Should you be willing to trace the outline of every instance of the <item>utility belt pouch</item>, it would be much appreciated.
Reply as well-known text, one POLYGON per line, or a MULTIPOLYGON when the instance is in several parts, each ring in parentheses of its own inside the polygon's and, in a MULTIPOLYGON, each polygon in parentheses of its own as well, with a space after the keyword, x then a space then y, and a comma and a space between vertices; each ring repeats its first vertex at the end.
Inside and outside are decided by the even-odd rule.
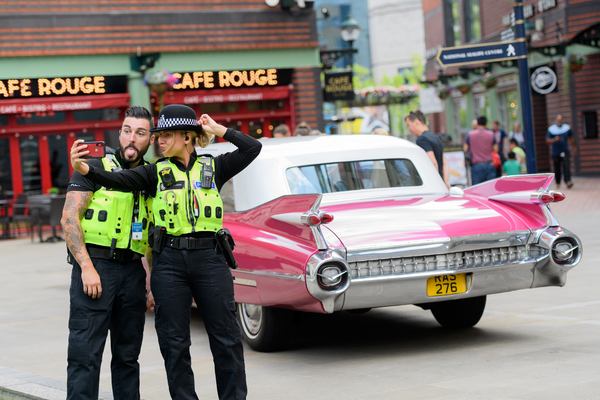
POLYGON ((154 227, 153 238, 153 250, 159 253, 164 249, 166 242, 167 235, 166 232, 166 227, 156 226, 154 227))
POLYGON ((233 249, 235 246, 232 236, 228 229, 221 229, 215 233, 215 237, 217 244, 217 248, 214 250, 219 254, 223 254, 228 265, 232 269, 237 269, 238 264, 235 260, 233 253, 233 249))
POLYGON ((74 256, 73 256, 68 247, 67 248, 67 263, 71 265, 73 265, 73 264, 75 260, 74 256))

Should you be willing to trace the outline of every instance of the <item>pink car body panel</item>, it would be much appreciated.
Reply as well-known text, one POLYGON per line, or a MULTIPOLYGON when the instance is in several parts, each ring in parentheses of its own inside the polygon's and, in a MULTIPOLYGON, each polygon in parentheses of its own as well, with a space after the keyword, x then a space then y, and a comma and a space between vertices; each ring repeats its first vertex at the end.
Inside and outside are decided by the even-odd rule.
MULTIPOLYGON (((321 205, 320 210, 333 214, 334 220, 325 226, 330 247, 360 248, 366 244, 376 247, 393 247, 409 241, 445 239, 502 232, 526 231, 544 226, 546 221, 539 205, 533 204, 527 205, 519 204, 519 209, 505 202, 497 202, 486 198, 516 191, 534 192, 548 185, 551 180, 544 176, 522 179, 505 179, 474 187, 467 191, 465 196, 436 195, 399 197, 321 205)), ((309 227, 299 224, 292 224, 272 218, 273 215, 308 212, 318 195, 293 195, 282 197, 245 212, 226 214, 225 226, 235 233, 236 246, 235 255, 240 267, 232 273, 238 279, 250 279, 255 282, 255 286, 236 285, 236 302, 316 312, 324 312, 321 303, 308 293, 303 277, 308 259, 317 251, 314 238, 309 227), (257 276, 256 271, 262 271, 289 276, 291 279, 280 279, 266 274, 257 276)))

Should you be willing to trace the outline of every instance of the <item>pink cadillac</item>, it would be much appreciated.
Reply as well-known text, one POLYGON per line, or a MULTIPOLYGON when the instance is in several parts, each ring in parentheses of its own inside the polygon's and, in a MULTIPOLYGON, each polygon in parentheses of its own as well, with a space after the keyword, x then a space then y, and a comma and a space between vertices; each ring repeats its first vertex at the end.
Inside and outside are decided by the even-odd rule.
MULTIPOLYGON (((424 151, 412 143, 401 139, 376 135, 316 136, 264 140, 261 154, 251 165, 225 185, 221 192, 226 208, 225 225, 233 233, 236 244, 234 253, 240 267, 233 271, 239 320, 246 342, 257 351, 271 351, 283 348, 291 332, 294 312, 332 313, 345 310, 363 312, 372 308, 412 304, 431 310, 436 320, 446 328, 466 328, 474 326, 483 314, 487 295, 537 287, 565 285, 567 272, 579 263, 583 253, 579 238, 560 226, 550 211, 551 202, 564 200, 564 194, 550 190, 553 174, 525 175, 501 178, 462 190, 458 188, 447 189, 424 151)), ((200 151, 215 154, 235 150, 231 144, 221 142, 200 151)))

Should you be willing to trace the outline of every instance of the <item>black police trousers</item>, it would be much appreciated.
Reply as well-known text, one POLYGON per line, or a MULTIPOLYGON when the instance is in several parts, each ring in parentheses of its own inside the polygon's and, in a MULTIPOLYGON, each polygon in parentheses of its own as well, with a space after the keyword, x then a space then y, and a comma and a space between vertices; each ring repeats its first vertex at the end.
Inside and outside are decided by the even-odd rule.
POLYGON ((146 273, 140 260, 121 263, 115 261, 91 258, 101 280, 102 290, 102 297, 94 299, 84 293, 80 266, 74 261, 71 278, 67 381, 67 400, 98 400, 100 369, 106 338, 110 329, 112 351, 111 370, 113 395, 115 400, 140 399, 139 388, 139 369, 138 358, 141 348, 145 319, 146 293, 145 289, 146 273))
POLYGON ((190 327, 192 296, 195 301, 205 325, 214 362, 218 395, 220 399, 245 399, 247 392, 241 332, 235 313, 235 305, 232 275, 222 255, 217 255, 213 249, 182 250, 165 247, 161 253, 153 252, 153 267, 151 277, 151 287, 155 302, 155 324, 161 352, 164 359, 171 399, 196 399, 194 375, 191 367, 190 344, 191 346, 190 327))

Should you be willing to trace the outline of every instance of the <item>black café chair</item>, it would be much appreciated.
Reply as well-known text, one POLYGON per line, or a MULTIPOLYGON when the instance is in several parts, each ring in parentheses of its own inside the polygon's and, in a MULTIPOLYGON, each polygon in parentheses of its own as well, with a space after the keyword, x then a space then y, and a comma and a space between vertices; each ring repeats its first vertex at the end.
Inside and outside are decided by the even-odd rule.
POLYGON ((66 198, 66 195, 57 195, 51 197, 50 201, 50 208, 49 223, 52 228, 52 237, 46 240, 51 242, 58 241, 63 241, 64 239, 56 234, 56 226, 61 226, 62 229, 61 221, 63 212, 63 210, 66 198))
POLYGON ((16 234, 18 235, 21 222, 24 222, 28 233, 31 237, 31 241, 33 242, 33 219, 29 210, 27 198, 27 194, 18 194, 16 203, 13 206, 13 214, 12 221, 15 226, 16 234))
POLYGON ((28 198, 29 204, 30 214, 32 218, 32 224, 37 227, 40 242, 42 242, 42 225, 49 225, 50 221, 50 196, 46 195, 29 195, 28 198))

